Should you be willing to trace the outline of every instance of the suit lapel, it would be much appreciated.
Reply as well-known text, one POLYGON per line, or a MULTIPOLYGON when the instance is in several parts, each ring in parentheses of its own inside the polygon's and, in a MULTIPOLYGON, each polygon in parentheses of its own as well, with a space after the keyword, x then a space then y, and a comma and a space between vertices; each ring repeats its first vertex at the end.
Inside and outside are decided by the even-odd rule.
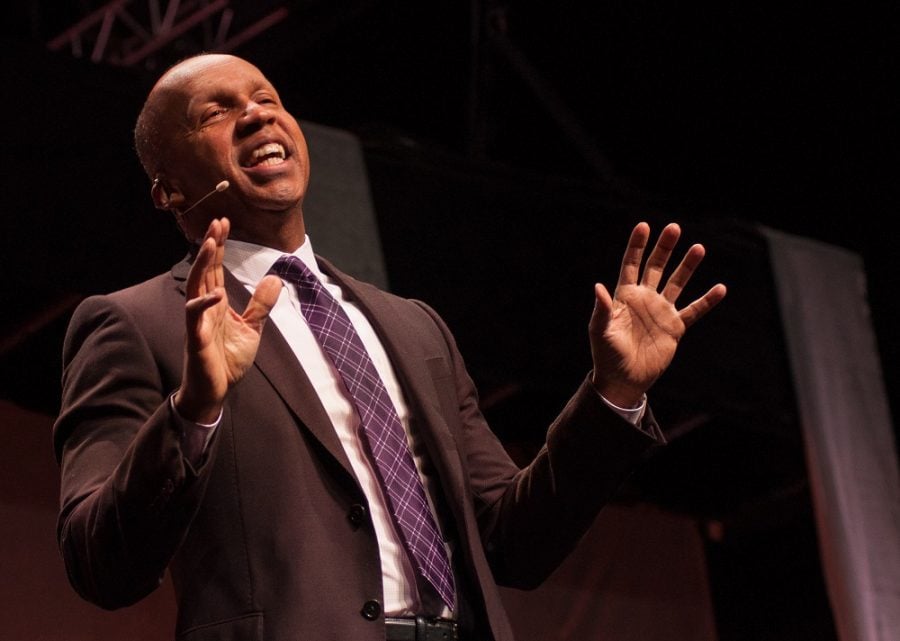
MULTIPOLYGON (((351 465, 329 418, 305 372, 298 362, 293 352, 273 322, 268 322, 263 332, 254 365, 274 389, 302 424, 353 479, 354 484, 358 487, 351 465)), ((225 286, 232 308, 243 311, 250 299, 250 292, 226 269, 225 274, 225 286)), ((185 281, 191 264, 186 260, 173 267, 172 274, 179 283, 180 290, 184 293, 185 281)))

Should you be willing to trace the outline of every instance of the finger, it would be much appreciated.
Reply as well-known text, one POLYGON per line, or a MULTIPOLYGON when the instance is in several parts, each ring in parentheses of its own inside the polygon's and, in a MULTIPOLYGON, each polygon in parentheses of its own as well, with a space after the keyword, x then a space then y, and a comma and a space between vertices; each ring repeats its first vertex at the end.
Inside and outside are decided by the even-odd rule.
POLYGON ((213 219, 209 224, 207 235, 215 241, 215 245, 212 258, 206 272, 206 287, 207 291, 211 291, 217 287, 224 285, 225 276, 222 272, 222 259, 225 254, 225 238, 222 233, 225 230, 221 220, 213 219))
POLYGON ((609 321, 612 311, 613 304, 612 299, 607 289, 603 284, 597 283, 595 286, 595 304, 589 326, 590 332, 602 332, 606 327, 609 321))
POLYGON ((205 295, 208 291, 206 279, 206 273, 213 258, 215 251, 215 245, 213 239, 206 237, 202 243, 193 263, 190 270, 186 284, 186 298, 189 300, 205 295))
POLYGON ((676 301, 702 261, 705 255, 705 248, 699 244, 695 244, 689 248, 681 262, 671 275, 668 280, 663 290, 662 295, 665 299, 672 303, 676 301))
POLYGON ((209 224, 203 239, 200 250, 195 261, 195 267, 202 269, 199 275, 201 279, 199 285, 201 289, 201 293, 205 293, 214 289, 214 283, 209 280, 208 270, 214 261, 217 230, 218 221, 214 220, 209 224), (200 261, 201 255, 205 260, 200 261))
POLYGON ((664 269, 672 254, 674 248, 680 236, 681 232, 680 227, 675 223, 669 223, 660 234, 659 238, 645 265, 641 283, 642 285, 656 289, 661 281, 664 269))
POLYGON ((714 286, 709 290, 700 298, 696 300, 686 307, 679 311, 679 315, 684 323, 685 327, 689 327, 701 318, 720 302, 725 296, 727 292, 725 285, 720 283, 714 286))
POLYGON ((186 313, 186 334, 189 345, 196 345, 200 334, 199 329, 203 313, 208 309, 214 306, 222 300, 225 294, 224 289, 218 288, 213 291, 198 297, 192 298, 187 302, 185 307, 186 313))
POLYGON ((636 284, 637 282, 644 250, 648 242, 650 231, 649 225, 644 222, 640 222, 633 230, 630 236, 621 267, 617 286, 636 284))
POLYGON ((281 279, 273 275, 268 275, 259 282, 242 316, 246 323, 261 332, 262 328, 278 298, 283 284, 281 279))
POLYGON ((217 248, 214 275, 217 287, 224 287, 225 282, 224 275, 224 265, 225 243, 229 235, 230 229, 230 221, 226 218, 221 218, 219 236, 217 240, 217 248))
POLYGON ((201 296, 189 300, 186 304, 186 312, 189 319, 195 320, 201 316, 204 311, 215 305, 224 298, 224 290, 220 287, 211 292, 201 296))

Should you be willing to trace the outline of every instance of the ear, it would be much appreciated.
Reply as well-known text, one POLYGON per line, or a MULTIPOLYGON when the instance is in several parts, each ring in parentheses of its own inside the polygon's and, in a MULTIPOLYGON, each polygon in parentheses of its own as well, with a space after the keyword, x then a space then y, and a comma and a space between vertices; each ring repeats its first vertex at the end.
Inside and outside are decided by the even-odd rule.
POLYGON ((151 198, 156 208, 163 210, 176 211, 185 201, 183 194, 177 188, 169 185, 163 176, 159 176, 153 180, 151 188, 151 198))

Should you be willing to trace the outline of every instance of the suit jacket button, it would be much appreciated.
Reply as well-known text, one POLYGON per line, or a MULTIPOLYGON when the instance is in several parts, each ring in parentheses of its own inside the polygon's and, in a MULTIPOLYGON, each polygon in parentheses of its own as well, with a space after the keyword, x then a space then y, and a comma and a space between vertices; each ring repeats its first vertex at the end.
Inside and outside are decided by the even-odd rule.
POLYGON ((349 511, 347 517, 354 530, 358 529, 365 522, 367 513, 366 507, 360 504, 354 504, 349 511))
POLYGON ((381 613, 381 604, 376 600, 370 600, 365 602, 362 608, 361 613, 364 618, 371 621, 377 619, 381 613))

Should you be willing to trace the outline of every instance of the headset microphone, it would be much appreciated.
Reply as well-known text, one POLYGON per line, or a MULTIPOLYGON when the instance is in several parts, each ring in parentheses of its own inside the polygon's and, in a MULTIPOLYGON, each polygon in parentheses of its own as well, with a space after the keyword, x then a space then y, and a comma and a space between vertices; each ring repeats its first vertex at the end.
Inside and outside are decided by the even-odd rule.
POLYGON ((195 203, 179 214, 179 219, 183 217, 194 208, 211 196, 216 193, 222 192, 229 188, 230 184, 228 180, 223 180, 217 184, 214 189, 195 202, 195 203))

